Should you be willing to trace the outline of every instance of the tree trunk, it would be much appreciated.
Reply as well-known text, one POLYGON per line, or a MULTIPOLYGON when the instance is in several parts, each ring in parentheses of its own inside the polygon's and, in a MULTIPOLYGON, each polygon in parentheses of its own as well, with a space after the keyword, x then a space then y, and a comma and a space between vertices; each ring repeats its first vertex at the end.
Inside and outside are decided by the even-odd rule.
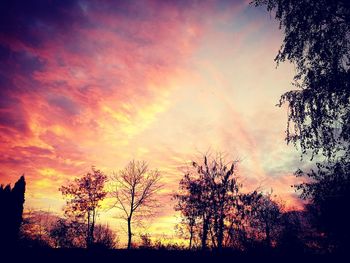
POLYGON ((127 218, 128 226, 128 247, 126 248, 131 249, 131 241, 132 237, 131 228, 131 217, 129 217, 127 218))
POLYGON ((207 242, 208 230, 208 221, 205 217, 204 215, 203 217, 203 227, 201 245, 202 245, 202 250, 206 250, 207 246, 207 242))
POLYGON ((267 222, 265 226, 266 236, 266 241, 265 239, 267 247, 270 247, 271 245, 270 230, 268 223, 267 222))
POLYGON ((88 222, 87 223, 86 239, 86 245, 88 249, 90 246, 90 210, 88 210, 87 217, 88 222))
POLYGON ((94 241, 94 234, 95 220, 96 212, 97 211, 93 210, 92 215, 92 220, 90 228, 90 246, 93 245, 94 241))
POLYGON ((219 220, 218 229, 217 246, 218 250, 221 251, 222 249, 224 229, 224 220, 222 216, 220 216, 219 220))
POLYGON ((213 230, 213 227, 208 227, 211 238, 212 246, 213 249, 217 249, 217 238, 215 230, 213 230))
POLYGON ((190 229, 190 235, 189 246, 189 250, 193 249, 192 248, 192 244, 193 234, 193 226, 191 226, 190 229))

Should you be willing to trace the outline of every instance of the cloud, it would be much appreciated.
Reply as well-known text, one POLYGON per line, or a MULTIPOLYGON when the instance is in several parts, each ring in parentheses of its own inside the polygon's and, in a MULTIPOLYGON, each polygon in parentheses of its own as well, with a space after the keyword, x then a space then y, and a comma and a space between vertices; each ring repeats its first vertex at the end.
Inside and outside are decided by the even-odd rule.
POLYGON ((13 1, 2 1, 0 10, 0 86, 0 160, 3 169, 0 173, 1 182, 14 182, 24 171, 28 179, 28 206, 50 207, 54 202, 54 210, 60 211, 62 202, 57 186, 85 173, 94 165, 108 174, 125 166, 133 158, 147 160, 151 167, 162 171, 165 189, 161 199, 167 205, 160 215, 166 222, 171 221, 173 204, 168 195, 175 191, 182 174, 180 169, 198 153, 210 149, 227 152, 230 156, 244 159, 239 169, 250 188, 263 183, 278 188, 282 194, 291 195, 292 191, 284 187, 292 181, 289 176, 295 164, 289 164, 290 150, 284 147, 283 136, 285 113, 277 111, 274 106, 283 88, 289 85, 290 67, 275 72, 273 58, 279 45, 278 34, 272 30, 273 23, 263 19, 259 11, 250 11, 246 1, 39 1, 32 3, 13 1))
POLYGON ((79 107, 70 99, 66 97, 62 96, 57 96, 50 96, 49 100, 48 98, 48 103, 56 107, 57 107, 64 112, 70 115, 75 115, 79 113, 79 107))

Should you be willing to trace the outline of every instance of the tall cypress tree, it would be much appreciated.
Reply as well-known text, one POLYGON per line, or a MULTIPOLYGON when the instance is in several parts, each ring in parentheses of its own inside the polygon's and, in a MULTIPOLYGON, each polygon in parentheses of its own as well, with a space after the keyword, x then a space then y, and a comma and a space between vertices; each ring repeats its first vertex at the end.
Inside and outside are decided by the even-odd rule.
POLYGON ((0 244, 1 248, 7 247, 11 247, 17 245, 18 241, 18 236, 20 227, 22 222, 23 208, 24 203, 25 199, 25 185, 26 185, 24 176, 21 176, 12 189, 10 185, 7 185, 5 188, 2 184, 0 187, 0 209, 1 213, 0 220, 0 244))

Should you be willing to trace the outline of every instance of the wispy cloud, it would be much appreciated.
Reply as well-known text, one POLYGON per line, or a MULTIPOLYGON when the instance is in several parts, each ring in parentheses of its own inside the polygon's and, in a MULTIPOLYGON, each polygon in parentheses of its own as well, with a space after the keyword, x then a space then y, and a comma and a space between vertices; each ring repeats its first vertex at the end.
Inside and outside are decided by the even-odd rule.
MULTIPOLYGON (((294 182, 292 174, 295 165, 287 161, 295 154, 283 141, 286 116, 285 111, 274 106, 282 92, 289 87, 291 68, 287 66, 277 71, 273 61, 280 39, 276 25, 257 10, 250 8, 246 1, 69 1, 22 3, 10 2, 2 4, 0 20, 0 144, 1 182, 13 182, 21 173, 26 173, 28 180, 27 206, 49 207, 59 212, 62 201, 57 187, 67 180, 85 173, 93 164, 109 174, 121 168, 132 158, 143 159, 162 172, 166 190, 162 196, 165 205, 161 218, 165 222, 172 222, 173 210, 170 195, 175 190, 182 175, 179 169, 198 153, 209 149, 223 151, 233 158, 241 158, 240 171, 248 187, 276 188, 276 192, 295 200, 292 189, 285 187, 294 182)), ((166 223, 155 227, 159 232, 166 231, 166 223)))

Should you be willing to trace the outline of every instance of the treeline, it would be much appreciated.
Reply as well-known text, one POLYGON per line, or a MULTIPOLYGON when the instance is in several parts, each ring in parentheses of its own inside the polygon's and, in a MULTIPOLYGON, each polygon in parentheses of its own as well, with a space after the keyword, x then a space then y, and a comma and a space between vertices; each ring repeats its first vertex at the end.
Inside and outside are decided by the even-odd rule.
MULTIPOLYGON (((4 214, 1 225, 7 232, 1 240, 9 246, 34 247, 75 248, 101 248, 111 249, 116 247, 118 240, 116 233, 107 225, 96 224, 102 201, 108 196, 114 200, 113 206, 108 208, 116 208, 122 212, 121 218, 126 221, 128 232, 128 249, 136 246, 132 242, 133 235, 132 225, 153 216, 154 209, 157 205, 156 193, 163 187, 159 182, 161 174, 156 170, 149 169, 146 162, 136 161, 131 161, 126 167, 108 178, 103 172, 93 167, 88 173, 58 188, 66 200, 63 217, 59 217, 48 212, 36 211, 27 211, 22 219, 24 196, 24 189, 21 188, 22 199, 18 197, 19 188, 24 177, 20 179, 12 190, 10 186, 0 188, 2 210, 4 214), (6 228, 15 222, 17 223, 15 230, 6 228), (111 189, 107 192, 107 181, 111 189), (13 238, 12 244, 6 241, 13 238), (16 208, 21 204, 22 210, 16 208)), ((150 243, 146 235, 141 235, 141 246, 148 247, 150 243)), ((159 240, 158 247, 164 247, 159 240)))
POLYGON ((306 239, 306 228, 310 227, 305 220, 305 212, 299 211, 285 211, 284 206, 273 198, 272 193, 264 193, 257 190, 243 193, 237 170, 238 161, 226 161, 219 153, 216 157, 204 156, 200 162, 193 162, 191 167, 180 182, 179 192, 173 197, 178 201, 175 209, 181 212, 182 220, 178 230, 189 240, 189 248, 222 250, 224 248, 231 248, 241 250, 261 249, 266 250, 273 249, 300 251, 307 250, 309 245, 306 239))
MULTIPOLYGON (((305 178, 304 183, 296 186, 301 198, 309 201, 303 211, 284 211, 283 206, 274 199, 271 194, 257 191, 243 192, 236 171, 237 162, 204 156, 203 160, 193 163, 180 182, 179 191, 173 196, 177 203, 175 209, 181 214, 182 220, 177 229, 188 242, 190 249, 217 250, 228 248, 243 250, 257 249, 287 251, 348 252, 350 247, 350 214, 347 210, 350 198, 350 49, 349 37, 350 23, 350 6, 346 0, 295 1, 285 0, 252 0, 253 5, 265 7, 274 16, 285 36, 275 60, 277 64, 288 61, 295 65, 294 88, 280 96, 279 106, 285 105, 288 109, 288 121, 285 140, 301 150, 302 157, 311 159, 314 163, 314 169, 297 170, 295 175, 305 178)), ((132 162, 113 178, 114 190, 108 193, 104 187, 108 177, 94 167, 90 173, 59 189, 67 199, 64 218, 57 219, 47 232, 51 239, 54 247, 84 247, 91 248, 100 242, 99 229, 109 229, 96 224, 97 216, 102 200, 110 195, 115 199, 115 207, 122 211, 128 230, 128 248, 133 248, 133 222, 152 216, 156 203, 157 192, 161 188, 159 171, 149 170, 147 164, 142 162, 132 162)), ((25 184, 23 176, 12 189, 10 186, 0 187, 1 223, 1 233, 0 238, 1 246, 12 246, 20 242, 20 231, 25 237, 29 236, 25 230, 30 224, 22 221, 25 184)), ((154 246, 147 235, 142 238, 145 248, 154 246)), ((114 237, 109 230, 103 230, 107 241, 114 237)), ((41 226, 33 232, 43 236, 41 226)))
MULTIPOLYGON (((83 222, 73 221, 65 217, 61 217, 47 211, 33 210, 24 212, 23 219, 20 233, 19 246, 23 248, 87 248, 85 235, 87 227, 83 222)), ((118 241, 116 234, 108 225, 97 224, 94 230, 94 244, 95 248, 100 248, 111 249, 116 248, 118 241)))
POLYGON ((10 186, 1 189, 1 203, 11 195, 14 201, 8 203, 7 207, 3 209, 4 213, 2 227, 9 226, 17 221, 16 230, 8 231, 3 241, 10 240, 22 247, 32 247, 113 249, 118 247, 119 236, 110 226, 97 223, 102 201, 108 197, 115 202, 111 208, 118 209, 122 214, 127 229, 128 239, 127 248, 186 250, 214 250, 219 251, 230 249, 241 251, 274 251, 300 253, 323 252, 331 248, 336 249, 335 243, 330 242, 330 238, 313 223, 314 215, 306 207, 304 211, 288 211, 272 194, 256 190, 248 192, 243 190, 242 180, 237 173, 238 160, 226 161, 220 153, 216 155, 204 155, 200 160, 192 162, 187 168, 180 182, 178 191, 172 196, 176 204, 174 208, 182 217, 175 230, 178 237, 186 242, 180 244, 173 241, 153 240, 151 234, 139 233, 139 242, 133 242, 135 235, 132 226, 151 217, 157 209, 161 209, 158 192, 164 186, 160 183, 161 175, 159 171, 149 169, 146 162, 132 161, 122 170, 109 177, 94 167, 88 173, 59 188, 66 201, 63 217, 40 211, 27 211, 22 219, 25 185, 23 175, 12 190, 10 186))

